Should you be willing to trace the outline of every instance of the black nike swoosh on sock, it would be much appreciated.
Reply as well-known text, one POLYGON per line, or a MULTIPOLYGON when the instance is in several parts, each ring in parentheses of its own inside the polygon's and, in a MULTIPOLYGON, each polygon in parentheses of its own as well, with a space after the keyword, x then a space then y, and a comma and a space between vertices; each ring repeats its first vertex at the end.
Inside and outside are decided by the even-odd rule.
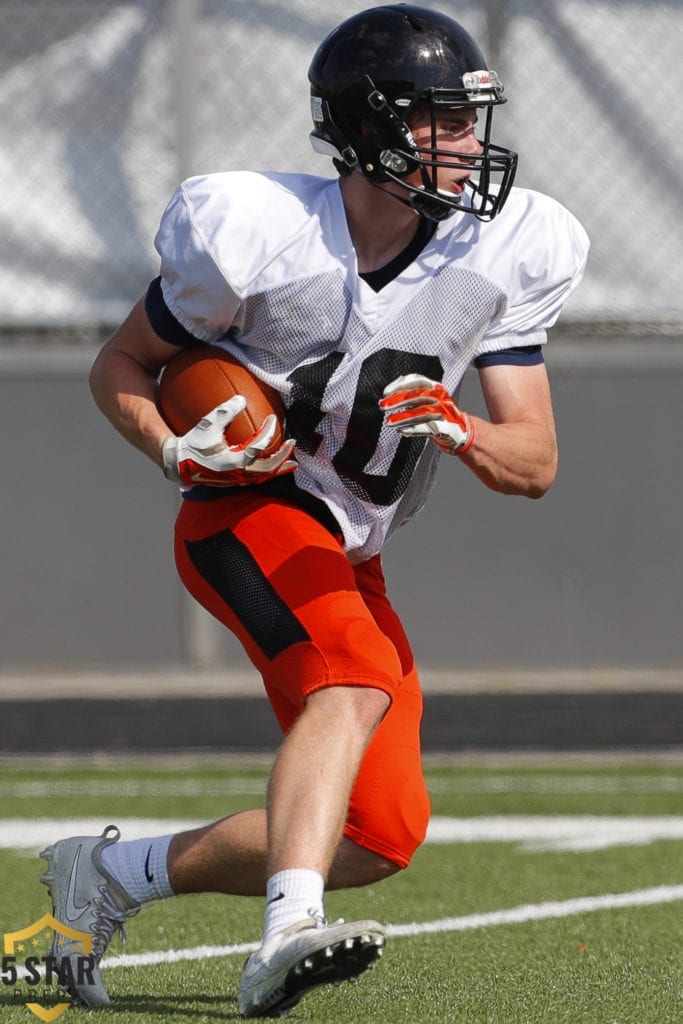
POLYGON ((152 846, 150 846, 146 857, 145 864, 144 868, 147 881, 151 883, 154 879, 154 874, 150 872, 149 867, 150 858, 152 850, 152 846))
POLYGON ((285 894, 281 891, 278 895, 268 900, 266 905, 269 905, 280 900, 285 898, 285 894))

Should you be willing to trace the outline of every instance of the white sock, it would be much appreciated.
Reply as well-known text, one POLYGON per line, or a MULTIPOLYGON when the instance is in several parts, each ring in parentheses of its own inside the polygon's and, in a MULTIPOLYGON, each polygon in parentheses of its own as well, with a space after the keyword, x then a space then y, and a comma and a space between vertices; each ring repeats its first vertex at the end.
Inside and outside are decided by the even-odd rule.
POLYGON ((317 872, 306 869, 289 869, 277 873, 269 879, 267 885, 264 932, 263 941, 275 934, 313 914, 324 915, 323 904, 324 880, 317 872))
POLYGON ((106 846, 101 854, 102 864, 123 887, 133 899, 140 903, 146 903, 174 895, 169 881, 167 865, 168 850, 173 834, 156 838, 119 842, 106 846))

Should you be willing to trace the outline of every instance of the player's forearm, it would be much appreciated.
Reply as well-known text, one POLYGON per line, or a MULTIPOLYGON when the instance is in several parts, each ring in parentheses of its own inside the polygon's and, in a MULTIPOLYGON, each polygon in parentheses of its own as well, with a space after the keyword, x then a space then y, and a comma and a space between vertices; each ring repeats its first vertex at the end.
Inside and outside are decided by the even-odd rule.
POLYGON ((162 466, 161 449, 163 442, 171 432, 159 413, 156 402, 157 385, 155 377, 124 352, 104 348, 92 368, 90 376, 90 387, 96 403, 104 415, 127 441, 150 458, 158 465, 162 466))
POLYGON ((495 491, 506 494, 538 498, 544 495, 555 479, 558 459, 557 445, 553 431, 542 424, 524 422, 495 424, 477 417, 472 417, 475 428, 475 442, 461 457, 461 461, 466 464, 485 485, 495 491))

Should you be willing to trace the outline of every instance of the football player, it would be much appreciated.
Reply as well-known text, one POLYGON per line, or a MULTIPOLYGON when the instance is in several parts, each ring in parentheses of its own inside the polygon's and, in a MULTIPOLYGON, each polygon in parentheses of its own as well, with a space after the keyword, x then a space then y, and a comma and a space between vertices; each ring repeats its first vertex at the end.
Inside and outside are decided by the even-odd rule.
MULTIPOLYGON (((441 461, 448 472, 471 472, 496 492, 539 498, 557 474, 557 444, 543 344, 564 303, 581 278, 588 250, 586 233, 570 213, 550 197, 513 186, 517 155, 493 142, 493 111, 505 102, 502 83, 464 28, 449 17, 423 7, 390 3, 348 18, 321 43, 310 66, 313 147, 334 161, 338 177, 242 172, 203 175, 184 182, 171 199, 156 234, 161 273, 96 359, 90 380, 96 401, 115 427, 182 487, 183 499, 176 526, 176 562, 186 589, 239 638, 258 671, 285 737, 272 768, 266 807, 234 814, 191 833, 125 842, 113 826, 101 836, 64 839, 44 852, 56 917, 91 934, 97 964, 115 929, 149 901, 193 891, 266 896, 263 941, 244 966, 238 1002, 245 1018, 283 1014, 314 986, 355 977, 380 958, 386 934, 378 921, 326 921, 324 889, 366 885, 405 868, 425 835, 430 808, 420 763, 419 730, 422 702, 417 672, 406 635, 386 595, 380 552, 396 530, 424 507, 441 461), (267 430, 242 451, 229 449, 218 426, 235 414, 236 405, 215 409, 203 426, 176 437, 161 417, 156 400, 158 374, 181 347, 222 346, 280 394, 287 411, 287 441, 273 457, 267 430), (464 373, 476 366, 488 415, 484 419, 459 408, 458 395, 464 373), (208 484, 193 485, 190 467, 199 465, 208 484)), ((109 1004, 99 969, 72 994, 90 1007, 109 1004)), ((58 957, 76 956, 75 946, 54 950, 58 957)))

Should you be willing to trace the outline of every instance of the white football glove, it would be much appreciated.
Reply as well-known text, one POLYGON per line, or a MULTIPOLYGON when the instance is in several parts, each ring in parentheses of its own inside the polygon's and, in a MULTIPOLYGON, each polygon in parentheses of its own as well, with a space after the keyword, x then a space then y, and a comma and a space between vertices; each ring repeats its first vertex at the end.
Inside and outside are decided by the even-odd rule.
POLYGON ((379 405, 382 410, 389 413, 386 419, 387 424, 396 428, 403 435, 409 437, 429 437, 444 453, 462 455, 474 442, 474 425, 470 416, 459 409, 443 385, 419 374, 409 374, 397 378, 384 389, 379 405))
POLYGON ((266 417, 258 431, 242 445, 228 445, 224 431, 246 406, 246 398, 237 394, 204 416, 197 425, 181 437, 171 436, 166 439, 162 448, 164 475, 169 479, 188 485, 203 484, 228 487, 260 483, 277 476, 295 471, 297 463, 289 458, 295 446, 294 440, 285 441, 274 453, 267 455, 262 454, 271 444, 277 428, 277 417, 272 414, 266 417))

